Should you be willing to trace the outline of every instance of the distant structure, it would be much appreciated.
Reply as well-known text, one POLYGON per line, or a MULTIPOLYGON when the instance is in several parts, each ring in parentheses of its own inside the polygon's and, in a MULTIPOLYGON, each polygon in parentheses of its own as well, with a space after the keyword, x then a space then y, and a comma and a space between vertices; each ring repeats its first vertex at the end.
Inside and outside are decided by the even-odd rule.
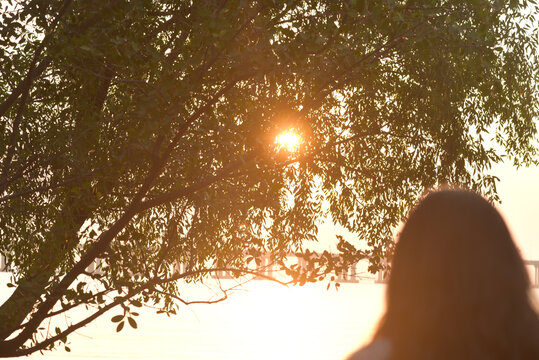
MULTIPOLYGON (((269 254, 259 257, 259 261, 255 268, 251 269, 264 276, 258 276, 254 278, 261 281, 267 277, 279 277, 279 271, 274 264, 273 265, 269 254)), ((359 283, 359 278, 357 270, 357 264, 354 264, 345 270, 334 274, 336 283, 359 283)), ((300 257, 293 253, 288 253, 286 259, 292 264, 296 264, 301 268, 305 268, 307 265, 307 261, 302 257, 300 257)), ((230 279, 234 278, 233 274, 228 271, 216 271, 211 274, 211 278, 220 279, 230 279)), ((180 269, 184 266, 179 264, 176 268, 180 269)))
MULTIPOLYGON (((359 283, 360 281, 358 266, 363 265, 367 265, 367 259, 359 263, 353 264, 345 271, 335 274, 335 281, 341 283, 359 283)), ((278 276, 276 267, 271 264, 270 255, 260 257, 259 263, 254 270, 266 276, 271 277, 278 276)), ((524 262, 528 270, 533 270, 529 272, 532 288, 539 288, 539 260, 525 260, 524 262)), ((374 283, 387 283, 389 272, 387 269, 387 263, 384 263, 384 269, 377 272, 374 278, 374 283)), ((101 274, 102 259, 97 259, 97 261, 92 263, 86 270, 88 273, 101 274)), ((222 279, 231 279, 235 277, 227 271, 217 271, 211 274, 211 278, 222 279)), ((4 255, 0 254, 0 272, 11 272, 12 270, 4 255)), ((286 259, 295 259, 299 267, 305 267, 306 263, 305 259, 294 254, 288 254, 286 259)), ((177 263, 174 270, 179 273, 183 272, 187 270, 187 265, 182 263, 177 263)), ((372 279, 374 277, 360 276, 367 279, 372 279)), ((264 279, 263 275, 254 279, 264 279)))
POLYGON ((388 264, 387 259, 384 259, 383 262, 382 267, 376 274, 376 278, 375 283, 382 284, 384 284, 388 282, 389 276, 388 264))
POLYGON ((531 277, 531 281, 532 287, 537 288, 539 288, 539 260, 525 260, 524 262, 527 267, 529 266, 533 266, 534 271, 533 272, 533 276, 529 276, 531 277))
MULTIPOLYGON (((95 274, 101 274, 102 259, 97 258, 99 259, 94 260, 86 269, 87 274, 88 273, 95 274)), ((2 254, 0 254, 0 272, 9 272, 13 271, 9 263, 7 263, 6 257, 2 254)))
POLYGON ((103 264, 103 260, 101 258, 97 258, 84 270, 88 273, 91 274, 100 275, 103 273, 102 268, 103 264))
POLYGON ((7 265, 6 259, 4 255, 0 254, 0 272, 10 272, 11 270, 11 269, 8 263, 7 265))

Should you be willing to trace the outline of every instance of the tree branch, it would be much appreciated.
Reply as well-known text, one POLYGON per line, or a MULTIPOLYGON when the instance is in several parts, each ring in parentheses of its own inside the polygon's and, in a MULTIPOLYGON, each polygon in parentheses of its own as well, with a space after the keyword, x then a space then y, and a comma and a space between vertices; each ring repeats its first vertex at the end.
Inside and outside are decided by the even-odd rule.
MULTIPOLYGON (((111 292, 113 290, 107 289, 91 295, 81 299, 79 302, 73 303, 65 307, 62 307, 62 309, 48 313, 46 317, 44 319, 52 317, 66 312, 74 308, 87 303, 88 300, 92 299, 101 295, 104 295, 111 292)), ((27 324, 28 323, 23 323, 15 330, 19 329, 23 329, 27 324)))
POLYGON ((0 118, 3 117, 8 110, 21 94, 27 94, 30 89, 35 77, 39 76, 48 66, 52 62, 50 58, 46 57, 36 66, 37 62, 54 31, 60 19, 64 16, 72 2, 72 0, 64 0, 64 1, 58 13, 51 24, 51 27, 37 48, 32 60, 28 71, 24 79, 0 105, 0 118))
POLYGON ((214 175, 196 182, 195 184, 177 189, 155 197, 149 200, 142 202, 138 208, 138 212, 142 212, 154 207, 173 201, 181 197, 189 195, 228 177, 232 173, 236 170, 242 167, 249 161, 253 159, 254 155, 251 154, 236 161, 223 168, 214 175))
POLYGON ((46 349, 50 345, 61 340, 73 332, 83 327, 111 309, 123 303, 138 294, 147 289, 153 288, 154 286, 174 281, 191 276, 220 271, 230 271, 254 275, 273 281, 285 286, 289 285, 291 282, 284 282, 249 269, 236 269, 224 267, 222 268, 215 268, 190 271, 167 278, 163 279, 155 278, 142 285, 137 288, 130 291, 125 295, 117 298, 112 302, 108 304, 85 319, 69 327, 65 330, 54 336, 26 349, 16 350, 19 346, 14 347, 13 344, 16 344, 17 337, 14 339, 6 341, 8 349, 12 350, 1 355, 5 357, 24 356, 37 351, 46 349))
MULTIPOLYGON (((10 353, 6 353, 5 357, 25 356, 37 351, 44 350, 50 345, 56 342, 61 340, 73 332, 83 327, 91 322, 109 310, 126 301, 137 294, 144 289, 141 289, 135 292, 131 292, 124 296, 118 298, 113 302, 108 304, 90 316, 83 320, 69 327, 65 330, 50 338, 46 339, 46 340, 28 348, 19 350, 14 350, 10 353)), ((11 341, 7 341, 8 343, 11 341)))
POLYGON ((90 172, 56 183, 42 186, 15 193, 0 197, 0 203, 10 200, 14 198, 20 197, 32 194, 38 192, 59 188, 87 177, 95 173, 99 170, 95 170, 90 172))
MULTIPOLYGON (((10 170, 13 157, 15 153, 16 148, 19 137, 19 130, 20 124, 28 96, 28 92, 24 92, 19 105, 12 127, 12 131, 10 137, 6 155, 5 155, 2 167, 2 172, 0 175, 0 184, 4 184, 7 183, 8 174, 10 170)), ((0 186, 0 194, 4 192, 5 190, 3 186, 0 186)))
POLYGON ((172 298, 182 303, 187 306, 189 305, 196 304, 213 304, 221 302, 227 299, 228 298, 227 293, 228 290, 223 291, 224 295, 216 300, 206 300, 188 301, 174 294, 156 289, 153 289, 153 291, 162 295, 171 297, 172 298))

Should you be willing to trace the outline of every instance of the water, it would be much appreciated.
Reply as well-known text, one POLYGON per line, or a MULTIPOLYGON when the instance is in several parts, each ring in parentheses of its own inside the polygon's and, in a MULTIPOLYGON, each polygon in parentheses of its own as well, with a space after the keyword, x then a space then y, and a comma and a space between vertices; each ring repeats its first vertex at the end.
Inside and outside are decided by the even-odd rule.
MULTIPOLYGON (((41 355, 30 355, 30 359, 178 359, 200 360, 287 359, 301 358, 318 359, 341 359, 368 340, 380 315, 383 311, 384 285, 372 284, 342 284, 338 291, 333 288, 327 291, 325 283, 288 288, 265 281, 256 281, 247 285, 245 290, 235 292, 224 302, 218 304, 183 306, 177 316, 156 315, 154 310, 144 308, 137 320, 139 329, 131 329, 128 325, 119 333, 115 333, 115 325, 109 321, 112 316, 118 314, 120 310, 112 310, 97 321, 80 330, 69 338, 71 353, 61 349, 41 355)), ((188 285, 185 293, 193 296, 207 296, 206 289, 188 285)), ((6 291, 2 290, 2 295, 6 296, 6 291)))
MULTIPOLYGON (((256 281, 247 285, 245 291, 234 292, 226 302, 209 305, 193 305, 189 307, 181 307, 178 316, 156 315, 154 310, 143 309, 138 319, 139 328, 135 330, 128 326, 120 333, 115 333, 115 326, 109 319, 121 311, 115 309, 69 338, 71 353, 61 349, 41 355, 30 355, 30 359, 56 360, 65 359, 125 359, 248 360, 303 359, 318 360, 341 359, 361 345, 368 342, 384 309, 384 285, 370 283, 354 284, 343 284, 338 291, 326 289, 326 283, 310 284, 303 287, 286 288, 266 281, 256 281)), ((194 298, 198 296, 207 296, 207 289, 199 286, 186 285, 185 293, 194 298)), ((1 289, 0 295, 6 296, 7 292, 1 289)), ((539 296, 539 290, 534 290, 535 296, 539 296)))

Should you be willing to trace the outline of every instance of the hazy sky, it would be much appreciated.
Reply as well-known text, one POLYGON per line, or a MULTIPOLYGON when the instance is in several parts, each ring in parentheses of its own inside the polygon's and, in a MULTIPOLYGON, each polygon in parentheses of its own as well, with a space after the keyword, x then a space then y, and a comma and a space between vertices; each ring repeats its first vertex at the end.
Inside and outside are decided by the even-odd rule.
POLYGON ((504 216, 509 226, 515 240, 521 249, 522 255, 525 259, 532 260, 539 260, 539 166, 527 168, 516 169, 509 164, 499 164, 492 170, 500 179, 498 190, 502 203, 497 206, 504 216))
MULTIPOLYGON (((515 241, 520 248, 523 258, 527 260, 539 260, 539 166, 517 169, 509 163, 501 163, 492 168, 492 173, 500 178, 497 189, 502 202, 496 205, 503 215, 513 235, 515 241)), ((330 244, 336 244, 336 234, 342 235, 354 245, 358 245, 355 236, 338 226, 328 223, 319 226, 319 244, 308 244, 309 249, 317 251, 328 250, 336 252, 336 247, 330 244)))

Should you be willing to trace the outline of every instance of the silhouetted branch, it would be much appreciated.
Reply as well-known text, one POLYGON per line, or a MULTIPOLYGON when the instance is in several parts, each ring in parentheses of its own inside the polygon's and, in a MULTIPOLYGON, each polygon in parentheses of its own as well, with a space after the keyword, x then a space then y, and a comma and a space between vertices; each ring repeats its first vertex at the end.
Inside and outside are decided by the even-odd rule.
POLYGON ((53 33, 60 19, 64 16, 72 2, 72 0, 65 0, 62 5, 58 13, 54 19, 49 30, 46 34, 37 48, 32 59, 29 69, 24 79, 0 105, 0 118, 5 115, 5 114, 21 94, 27 94, 35 78, 41 74, 48 66, 52 62, 50 58, 46 57, 36 66, 38 60, 46 45, 53 33))

